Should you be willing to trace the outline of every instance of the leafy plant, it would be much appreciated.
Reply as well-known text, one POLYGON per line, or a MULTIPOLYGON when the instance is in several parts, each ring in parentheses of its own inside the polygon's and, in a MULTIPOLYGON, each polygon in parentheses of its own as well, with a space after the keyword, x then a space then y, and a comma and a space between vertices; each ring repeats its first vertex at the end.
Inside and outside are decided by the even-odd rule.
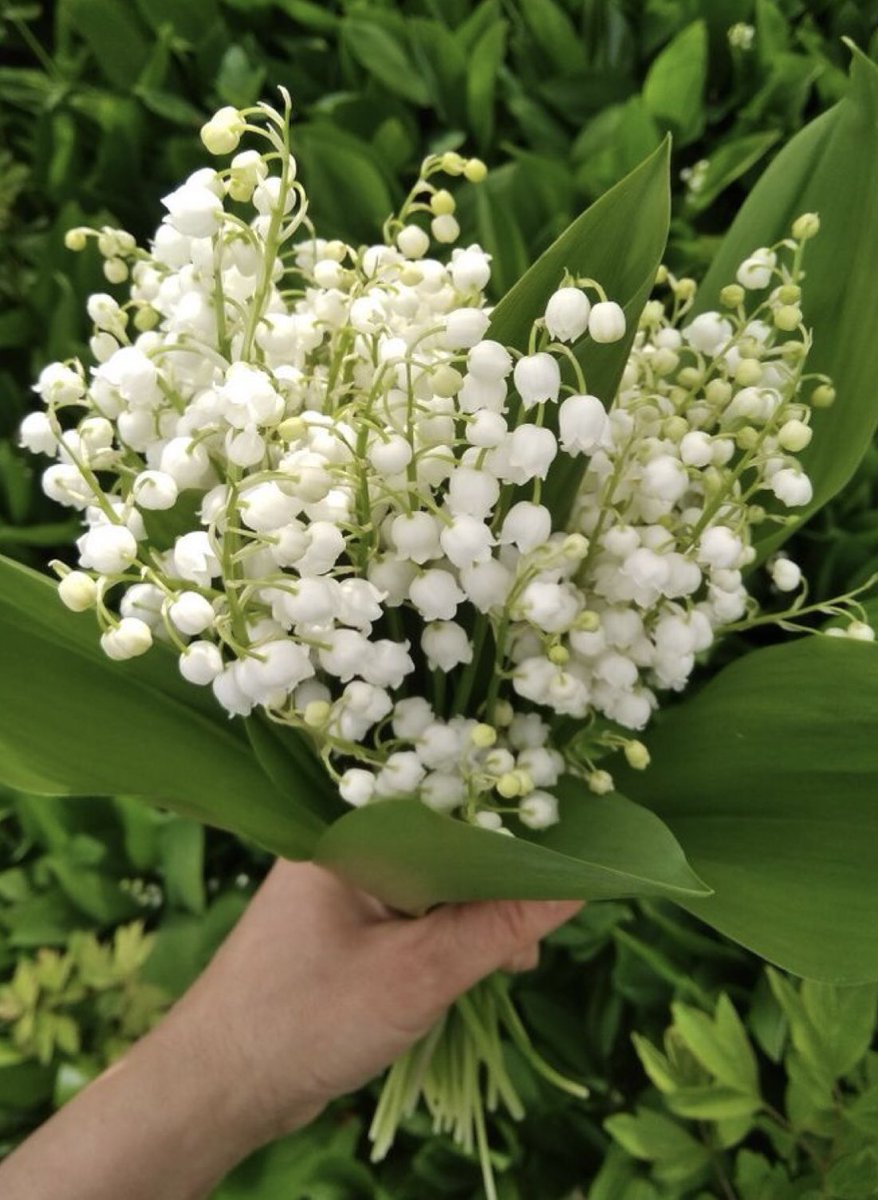
POLYGON ((650 1165, 643 1196, 672 1199, 717 1194, 752 1200, 819 1196, 850 1200, 872 1196, 878 1186, 876 1103, 878 1096, 878 1054, 872 1051, 878 993, 874 985, 844 988, 807 981, 795 983, 770 967, 757 990, 745 1025, 728 996, 722 993, 711 1011, 681 1002, 673 1005, 673 1023, 665 1031, 661 1048, 635 1033, 634 1046, 654 1089, 635 1113, 620 1113, 606 1119, 605 1126, 625 1154, 610 1155, 588 1195, 598 1200, 635 1192, 642 1176, 632 1160, 650 1165))

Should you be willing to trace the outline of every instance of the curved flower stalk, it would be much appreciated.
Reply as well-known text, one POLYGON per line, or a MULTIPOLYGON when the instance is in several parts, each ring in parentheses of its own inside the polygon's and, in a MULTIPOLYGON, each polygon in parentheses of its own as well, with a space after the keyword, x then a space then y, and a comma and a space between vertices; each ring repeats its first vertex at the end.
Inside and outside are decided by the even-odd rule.
MULTIPOLYGON (((832 381, 806 370, 811 338, 800 309, 806 245, 820 228, 816 214, 802 215, 779 245, 754 249, 722 294, 722 310, 689 318, 695 282, 659 272, 666 297, 647 303, 616 398, 608 409, 591 391, 576 351, 584 339, 610 345, 626 336, 625 312, 597 280, 565 273, 523 346, 505 346, 491 337, 490 258, 478 245, 459 247, 454 198, 436 182, 442 174, 479 183, 485 165, 454 153, 428 157, 402 209, 385 223, 383 243, 358 248, 316 236, 291 147, 289 98, 283 108, 221 109, 201 133, 211 153, 235 155, 225 169, 200 169, 164 201, 168 213, 147 250, 121 230, 71 230, 66 241, 75 250, 96 239, 110 283, 129 286, 122 304, 106 293, 90 297, 92 370, 75 361, 46 366, 35 388, 46 405, 22 424, 23 444, 55 459, 42 480, 48 496, 84 514, 77 570, 57 565, 61 600, 75 611, 95 609, 105 654, 120 661, 144 654, 157 639, 174 647, 184 679, 211 690, 231 717, 257 710, 307 736, 345 800, 355 807, 412 795, 438 811, 511 837, 518 822, 538 831, 559 821, 555 785, 572 773, 601 795, 615 786, 601 759, 619 750, 634 769, 647 768, 650 756, 636 734, 648 724, 662 691, 679 691, 719 634, 764 620, 743 579, 755 559, 754 530, 811 501, 811 484, 797 457, 811 439, 811 410, 832 404, 832 381), (585 465, 571 517, 559 521, 543 500, 544 483, 565 458, 585 465), (256 148, 237 151, 244 134, 256 148)), ((458 1008, 446 1029, 395 1067, 374 1126, 380 1152, 423 1089, 438 1123, 478 1146, 492 1194, 480 1078, 487 1070, 489 1097, 519 1111, 497 1049, 501 1027, 524 1048, 527 1041, 502 990, 494 982, 458 1008), (462 1046, 463 1076, 447 1071, 449 1037, 462 1046)), ((775 591, 794 595, 791 607, 770 619, 789 621, 807 609, 801 571, 780 555, 767 564, 775 591)), ((852 618, 845 632, 869 638, 868 624, 852 618)), ((835 609, 854 616, 847 596, 835 609)))

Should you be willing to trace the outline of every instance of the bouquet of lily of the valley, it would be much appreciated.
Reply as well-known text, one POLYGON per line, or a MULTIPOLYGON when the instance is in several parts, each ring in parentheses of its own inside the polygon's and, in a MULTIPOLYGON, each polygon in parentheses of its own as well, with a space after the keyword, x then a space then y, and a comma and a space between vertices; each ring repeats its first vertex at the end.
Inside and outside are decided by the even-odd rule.
MULTIPOLYGON (((460 245, 452 180, 478 187, 485 166, 453 152, 430 156, 382 241, 360 247, 323 239, 309 217, 288 105, 219 110, 201 132, 227 166, 199 170, 163 201, 168 211, 148 250, 118 229, 71 229, 73 251, 95 242, 115 293, 89 298, 91 367, 70 360, 43 368, 36 389, 44 405, 23 422, 22 441, 51 460, 42 484, 49 497, 83 514, 75 568, 56 562, 62 608, 47 581, 5 562, 0 572, 0 779, 36 792, 133 792, 256 839, 276 853, 312 857, 401 909, 485 897, 667 897, 792 970, 849 980, 878 976, 878 667, 867 613, 854 595, 813 601, 782 540, 850 476, 878 417, 875 67, 857 59, 850 96, 791 144, 757 187, 701 288, 661 266, 668 212, 665 147, 584 214, 496 306, 487 301, 491 257, 477 245, 460 245), (720 638, 772 622, 800 632, 832 617, 825 634, 744 655, 684 703, 677 696, 720 638)), ((504 1062, 502 1036, 510 1037, 540 1073, 577 1092, 535 1054, 499 977, 466 996, 423 1043, 391 1069, 373 1126, 376 1155, 423 1095, 439 1127, 477 1149, 493 1196, 484 1108, 522 1109, 504 1062)))

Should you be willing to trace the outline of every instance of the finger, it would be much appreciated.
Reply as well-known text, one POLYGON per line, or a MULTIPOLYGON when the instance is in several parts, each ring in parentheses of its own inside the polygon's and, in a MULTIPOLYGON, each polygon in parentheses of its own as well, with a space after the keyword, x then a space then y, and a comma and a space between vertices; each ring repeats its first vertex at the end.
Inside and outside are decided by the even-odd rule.
POLYGON ((501 965, 501 969, 510 973, 521 973, 533 970, 539 965, 539 944, 534 945, 513 955, 501 965))
POLYGON ((509 960, 525 952, 542 937, 575 915, 582 907, 581 901, 488 901, 444 906, 415 922, 417 938, 416 954, 434 995, 448 1003, 509 960))

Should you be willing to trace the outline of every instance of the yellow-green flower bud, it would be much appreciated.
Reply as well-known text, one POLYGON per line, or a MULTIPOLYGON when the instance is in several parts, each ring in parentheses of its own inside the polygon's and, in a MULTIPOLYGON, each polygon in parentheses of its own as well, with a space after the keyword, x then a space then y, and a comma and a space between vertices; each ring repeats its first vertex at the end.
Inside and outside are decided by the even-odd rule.
POLYGON ((651 760, 649 752, 646 746, 638 740, 631 740, 626 743, 624 749, 624 754, 628 763, 633 769, 642 770, 648 766, 651 760))
POLYGON ((775 327, 784 332, 791 332, 798 328, 802 318, 802 314, 798 305, 784 305, 775 310, 773 317, 775 327))
POLYGON ((614 780, 610 773, 605 770, 599 769, 591 772, 587 778, 587 784, 591 791, 598 795, 604 795, 613 791, 615 786, 614 780))
POLYGON ((820 228, 820 220, 817 213, 808 213, 800 215, 793 223, 792 230, 793 237, 799 240, 806 240, 816 236, 820 228))
POLYGON ((740 284, 730 284, 723 287, 720 293, 720 301, 725 307, 732 308, 736 308, 743 303, 745 296, 745 290, 740 284))
POLYGON ((488 171, 486 164, 481 160, 477 158, 470 158, 465 164, 463 173, 466 179, 472 183, 480 183, 486 178, 488 171))
POLYGON ((329 719, 331 711, 331 706, 329 702, 325 700, 313 700, 306 705, 304 710, 303 717, 305 724, 311 728, 322 728, 329 719))
POLYGON ((835 402, 836 396, 836 390, 829 384, 820 384, 812 393, 810 399, 812 406, 816 408, 825 408, 829 407, 835 402))
POLYGON ((564 666, 570 661, 570 654, 566 647, 560 644, 556 644, 550 647, 547 656, 550 662, 559 666, 564 666))
POLYGON ((521 794, 520 782, 516 772, 507 772, 498 779, 495 785, 495 789, 504 799, 513 799, 521 794))
POLYGON ((763 369, 761 363, 756 358, 742 358, 739 362, 735 370, 734 375, 735 382, 739 385, 745 387, 752 386, 758 383, 762 379, 763 369))
POLYGON ((497 731, 494 726, 486 723, 479 723, 472 730, 471 735, 471 741, 477 748, 486 749, 494 745, 497 740, 497 731))
POLYGON ((430 204, 430 208, 433 214, 437 216, 454 213, 456 209, 456 203, 454 198, 450 192, 444 189, 440 189, 431 197, 430 204))
POLYGON ((466 161, 459 153, 452 151, 448 151, 441 156, 440 163, 442 171, 449 175, 456 176, 462 174, 465 168, 466 161))
POLYGON ((86 247, 88 230, 82 227, 75 227, 66 232, 64 238, 64 245, 68 250, 76 252, 82 251, 86 247))

